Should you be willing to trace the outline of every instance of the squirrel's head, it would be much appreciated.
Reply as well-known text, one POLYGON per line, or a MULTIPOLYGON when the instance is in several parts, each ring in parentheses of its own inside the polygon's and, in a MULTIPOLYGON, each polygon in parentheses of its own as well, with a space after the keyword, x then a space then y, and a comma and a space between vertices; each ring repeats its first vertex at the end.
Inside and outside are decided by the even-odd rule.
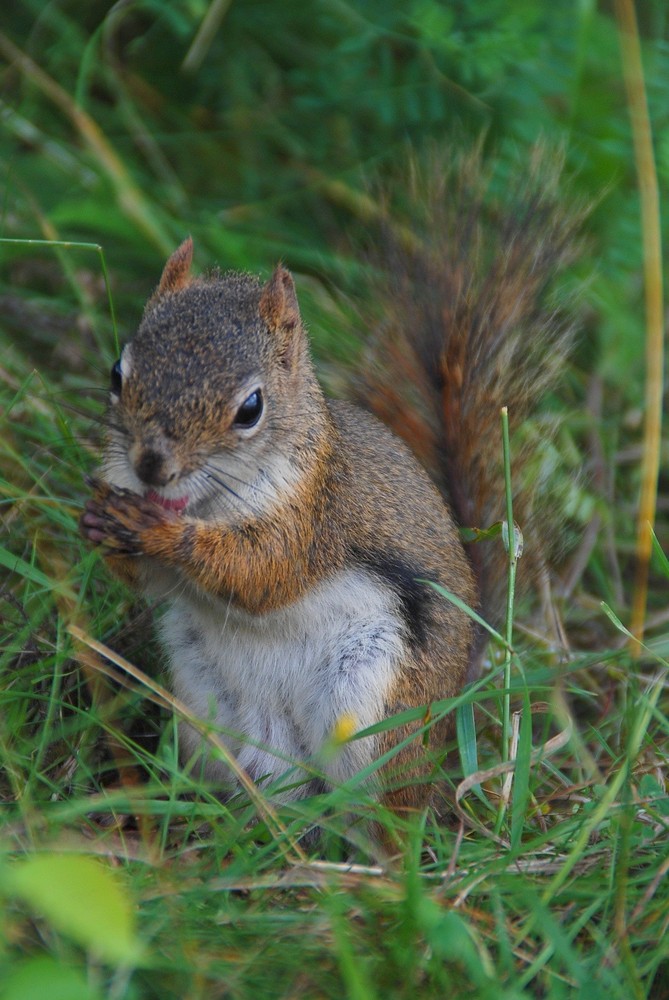
POLYGON ((193 246, 189 238, 170 256, 156 290, 148 302, 140 328, 112 368, 108 440, 103 469, 107 481, 149 496, 169 509, 240 522, 269 509, 303 478, 308 448, 323 420, 323 402, 313 371, 292 277, 280 264, 264 286, 252 275, 232 273, 193 279, 190 272, 193 246))

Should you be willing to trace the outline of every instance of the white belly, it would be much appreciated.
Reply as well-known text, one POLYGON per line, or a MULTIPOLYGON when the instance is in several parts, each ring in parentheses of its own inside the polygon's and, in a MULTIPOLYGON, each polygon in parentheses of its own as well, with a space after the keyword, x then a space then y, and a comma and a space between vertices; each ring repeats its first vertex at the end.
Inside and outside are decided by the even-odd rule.
MULTIPOLYGON (((318 757, 338 721, 348 717, 358 731, 383 718, 386 695, 405 651, 404 631, 395 595, 365 571, 342 571, 291 606, 258 617, 219 602, 208 603, 190 594, 177 597, 164 617, 162 633, 169 655, 175 693, 195 714, 239 735, 225 737, 252 778, 277 777, 291 768, 291 762, 312 759, 335 782, 345 780, 374 759, 375 738, 355 739, 326 762, 318 757)), ((195 733, 191 730, 183 732, 189 752, 196 747, 195 733)), ((222 767, 209 765, 210 777, 225 777, 222 767)))

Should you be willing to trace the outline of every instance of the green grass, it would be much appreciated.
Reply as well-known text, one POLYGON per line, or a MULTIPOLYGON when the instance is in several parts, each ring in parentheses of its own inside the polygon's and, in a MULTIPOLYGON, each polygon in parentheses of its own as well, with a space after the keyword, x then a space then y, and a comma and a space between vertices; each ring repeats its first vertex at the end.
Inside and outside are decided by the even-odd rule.
MULTIPOLYGON (((2 238, 49 241, 52 246, 0 243, 0 998, 307 997, 658 998, 669 996, 667 714, 669 504, 665 429, 645 649, 632 659, 628 637, 641 441, 644 333, 638 200, 615 22, 589 4, 441 3, 298 4, 188 2, 76 6, 30 0, 6 18, 0 139, 2 238), (78 536, 77 521, 99 448, 108 369, 118 350, 99 251, 103 247, 121 343, 135 327, 167 252, 191 231, 199 266, 244 267, 267 274, 279 257, 294 269, 323 378, 333 392, 342 392, 359 345, 368 267, 358 249, 373 230, 376 185, 398 176, 409 144, 420 149, 449 135, 464 147, 484 129, 500 185, 538 137, 563 147, 571 192, 594 203, 580 266, 565 279, 567 292, 581 283, 582 334, 570 366, 541 419, 522 430, 565 508, 564 555, 556 568, 552 605, 569 639, 566 652, 538 611, 524 610, 516 620, 509 686, 502 651, 481 681, 454 702, 431 709, 458 713, 458 746, 436 769, 443 815, 395 819, 356 784, 277 810, 261 794, 242 792, 223 805, 202 779, 197 760, 179 764, 175 712, 166 704, 150 612, 111 578, 78 536), (364 831, 374 817, 404 846, 395 865, 386 865, 364 831), (72 627, 144 672, 146 681, 74 639, 72 627), (212 40, 198 32, 208 11, 223 18, 212 40), (299 836, 317 824, 326 831, 320 848, 299 836), (506 763, 505 704, 509 705, 511 764, 506 763)), ((666 11, 659 1, 639 11, 660 188, 669 181, 669 78, 666 11)))

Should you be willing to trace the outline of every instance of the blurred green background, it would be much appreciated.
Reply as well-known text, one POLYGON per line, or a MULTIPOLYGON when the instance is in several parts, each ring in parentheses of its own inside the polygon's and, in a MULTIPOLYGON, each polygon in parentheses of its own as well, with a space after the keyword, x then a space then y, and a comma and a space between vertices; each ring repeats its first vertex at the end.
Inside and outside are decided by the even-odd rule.
MULTIPOLYGON (((645 325, 638 187, 613 2, 529 0, 358 0, 152 0, 110 3, 24 0, 0 12, 0 238, 91 243, 102 246, 122 342, 131 335, 169 252, 191 232, 198 267, 246 268, 266 276, 279 258, 293 269, 321 372, 331 391, 340 392, 359 346, 370 293, 364 252, 385 187, 400 191, 409 153, 482 144, 496 192, 525 169, 537 141, 564 158, 565 198, 591 204, 579 265, 563 279, 567 292, 579 286, 579 342, 551 405, 553 435, 532 432, 561 479, 569 545, 556 592, 572 643, 568 661, 540 636, 514 682, 514 705, 540 706, 525 752, 565 726, 564 704, 546 702, 564 690, 578 725, 564 754, 527 772, 512 814, 516 854, 477 834, 456 842, 455 825, 425 829, 417 818, 402 871, 368 872, 328 883, 316 867, 286 886, 284 851, 242 801, 228 808, 176 761, 173 724, 139 693, 113 686, 111 700, 91 698, 92 682, 66 628, 73 621, 147 669, 156 662, 147 610, 110 578, 76 533, 87 471, 96 461, 110 363, 118 356, 101 258, 95 248, 0 243, 0 568, 0 867, 0 996, 1 1000, 29 1000, 31 996, 97 997, 435 996, 620 998, 669 996, 666 935, 667 698, 624 653, 625 639, 600 607, 605 599, 627 623, 634 556, 644 400, 645 325), (116 938, 107 939, 107 907, 93 907, 84 890, 90 868, 61 862, 30 868, 36 852, 64 844, 66 851, 108 852, 124 870, 121 887, 102 876, 99 891, 120 913, 116 938), (139 765, 146 780, 131 799, 117 781, 119 747, 139 765), (134 979, 135 947, 135 910, 148 961, 134 979), (83 897, 58 890, 80 870, 83 897), (17 877, 5 853, 29 857, 17 877), (91 905, 90 927, 75 921, 91 905), (444 873, 460 851, 454 878, 444 873), (55 885, 48 901, 38 889, 55 885)), ((661 199, 669 187, 669 4, 645 0, 637 8, 661 199)), ((669 648, 666 592, 669 563, 652 565, 647 634, 660 672, 669 648)), ((492 680, 468 732, 473 761, 498 763, 497 688, 492 680)), ((664 428, 656 534, 669 551, 669 439, 664 428)), ((496 820, 486 798, 471 796, 470 811, 489 832, 496 820)), ((326 807, 315 801, 303 808, 316 823, 326 807)), ((294 833, 306 819, 288 814, 294 833)))
MULTIPOLYGON (((3 198, 0 233, 7 237, 40 237, 51 231, 61 239, 94 241, 104 246, 121 321, 134 325, 138 305, 156 279, 165 256, 190 231, 196 239, 198 263, 267 271, 280 256, 294 269, 315 279, 315 337, 338 339, 318 307, 318 286, 354 288, 356 227, 366 222, 359 196, 404 161, 408 146, 419 149, 429 142, 461 144, 483 135, 503 174, 506 165, 528 157, 531 144, 540 139, 563 149, 575 190, 597 203, 590 223, 591 259, 584 262, 603 369, 630 402, 636 401, 642 373, 639 210, 617 34, 610 6, 585 0, 563 3, 492 0, 482 3, 402 2, 205 2, 66 3, 28 0, 4 11, 2 111, 0 141, 3 198)), ((648 0, 638 8, 661 182, 669 178, 669 63, 666 3, 648 0)), ((6 292, 53 295, 47 255, 42 255, 43 282, 33 280, 39 267, 18 266, 30 254, 3 247, 0 277, 6 292)), ((98 268, 89 256, 69 255, 74 297, 95 304, 98 268)))

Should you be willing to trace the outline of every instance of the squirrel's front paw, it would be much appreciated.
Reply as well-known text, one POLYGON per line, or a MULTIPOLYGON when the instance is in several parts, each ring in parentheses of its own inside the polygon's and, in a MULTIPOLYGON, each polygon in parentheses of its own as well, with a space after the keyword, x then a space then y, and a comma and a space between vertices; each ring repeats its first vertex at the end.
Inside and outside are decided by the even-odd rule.
POLYGON ((174 515, 156 503, 125 489, 120 489, 98 481, 92 481, 95 496, 87 502, 79 523, 81 534, 89 541, 119 555, 140 555, 145 550, 141 540, 145 532, 157 528, 174 519, 174 515))

